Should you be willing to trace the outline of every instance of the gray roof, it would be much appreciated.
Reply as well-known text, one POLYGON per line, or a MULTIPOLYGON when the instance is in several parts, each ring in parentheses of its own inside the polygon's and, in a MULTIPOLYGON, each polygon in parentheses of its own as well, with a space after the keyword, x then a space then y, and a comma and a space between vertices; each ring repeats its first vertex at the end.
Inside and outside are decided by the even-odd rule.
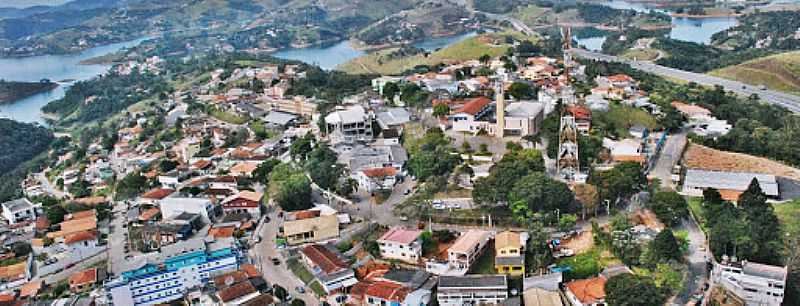
POLYGON ((495 260, 495 265, 523 265, 524 263, 524 257, 522 256, 504 256, 500 257, 496 257, 495 260))
POLYGON ((430 273, 420 270, 395 269, 388 272, 382 278, 396 282, 401 283, 414 290, 420 287, 431 277, 430 273))
POLYGON ((448 289, 482 288, 507 288, 507 280, 505 275, 467 275, 463 276, 439 276, 439 290, 448 289))
POLYGON ((542 103, 528 102, 515 102, 510 104, 506 106, 506 115, 512 117, 519 117, 523 118, 528 117, 535 117, 542 113, 544 108, 542 103))
POLYGON ((557 272, 559 273, 554 273, 537 276, 528 277, 523 280, 523 291, 533 288, 537 288, 546 290, 551 291, 557 291, 559 288, 559 284, 563 281, 563 277, 561 272, 557 272))
POLYGON ((8 210, 12 212, 13 212, 30 209, 33 208, 33 204, 26 198, 19 198, 21 199, 17 199, 2 203, 3 210, 8 210))
POLYGON ((277 125, 286 126, 292 121, 297 119, 297 116, 287 113, 279 112, 277 111, 273 111, 263 118, 265 122, 277 125))
POLYGON ((633 274, 633 271, 628 268, 627 266, 623 265, 617 265, 613 266, 610 266, 605 268, 600 274, 601 275, 607 279, 608 279, 615 276, 623 274, 633 274))
POLYGON ((743 191, 747 189, 753 178, 756 178, 762 190, 766 195, 773 196, 779 196, 778 184, 775 175, 740 172, 732 172, 714 171, 694 169, 689 169, 686 173, 684 185, 693 188, 713 188, 719 190, 730 190, 743 191))
POLYGON ((403 108, 390 108, 385 111, 377 114, 377 120, 382 129, 387 129, 391 127, 404 124, 410 121, 410 113, 403 108))
POLYGON ((240 102, 235 106, 242 110, 249 113, 250 114, 255 117, 259 117, 265 114, 266 110, 247 102, 240 102))
POLYGON ((787 275, 788 271, 786 267, 769 265, 751 262, 744 262, 742 268, 743 272, 748 275, 751 275, 785 282, 787 275))
POLYGON ((363 147, 353 151, 350 158, 349 165, 350 169, 354 171, 360 170, 364 168, 375 167, 380 167, 390 163, 404 163, 408 160, 408 156, 404 148, 398 145, 392 145, 388 146, 379 146, 363 147))

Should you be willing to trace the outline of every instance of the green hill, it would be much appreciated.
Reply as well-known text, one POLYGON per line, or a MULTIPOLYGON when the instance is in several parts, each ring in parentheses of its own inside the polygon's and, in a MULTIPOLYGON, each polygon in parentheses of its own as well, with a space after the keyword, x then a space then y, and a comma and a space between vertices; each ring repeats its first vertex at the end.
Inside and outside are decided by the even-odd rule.
POLYGON ((771 89, 794 93, 800 93, 800 51, 783 53, 752 60, 738 65, 726 67, 709 72, 710 75, 738 81, 756 86, 765 85, 771 89))

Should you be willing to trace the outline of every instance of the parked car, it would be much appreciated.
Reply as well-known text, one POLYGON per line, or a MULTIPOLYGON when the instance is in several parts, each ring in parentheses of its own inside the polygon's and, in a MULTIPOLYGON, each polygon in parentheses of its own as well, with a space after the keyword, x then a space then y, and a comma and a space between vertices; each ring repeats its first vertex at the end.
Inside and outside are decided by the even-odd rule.
POLYGON ((295 287, 295 289, 298 293, 303 294, 305 293, 305 288, 302 286, 299 286, 295 287))
POLYGON ((275 257, 271 258, 271 263, 272 261, 273 265, 280 265, 280 260, 277 258, 273 258, 275 257))

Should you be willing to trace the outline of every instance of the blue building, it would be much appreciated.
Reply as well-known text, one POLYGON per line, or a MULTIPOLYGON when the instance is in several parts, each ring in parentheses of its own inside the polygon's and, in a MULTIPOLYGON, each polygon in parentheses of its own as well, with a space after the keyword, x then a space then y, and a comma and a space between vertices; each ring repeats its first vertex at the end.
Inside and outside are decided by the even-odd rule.
POLYGON ((105 285, 107 294, 113 305, 151 305, 169 302, 183 298, 186 293, 194 289, 200 289, 214 276, 239 269, 241 259, 234 238, 211 240, 196 238, 162 247, 160 252, 148 254, 130 259, 127 263, 126 271, 105 285))

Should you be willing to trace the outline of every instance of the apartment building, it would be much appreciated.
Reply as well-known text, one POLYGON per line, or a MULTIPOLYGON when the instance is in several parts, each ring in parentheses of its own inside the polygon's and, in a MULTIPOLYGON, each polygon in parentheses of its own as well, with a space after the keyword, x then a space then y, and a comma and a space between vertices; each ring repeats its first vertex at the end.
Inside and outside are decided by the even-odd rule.
POLYGON ((479 305, 497 305, 509 298, 507 279, 505 275, 467 275, 465 276, 440 276, 438 284, 437 297, 439 305, 446 306, 479 305))
POLYGON ((726 256, 721 263, 715 263, 712 272, 712 281, 743 299, 747 305, 772 306, 772 305, 779 306, 783 301, 788 271, 787 267, 783 266, 775 266, 745 261, 737 262, 729 261, 726 256))
POLYGON ((411 230, 400 227, 394 227, 377 240, 381 256, 386 259, 394 259, 413 264, 417 263, 421 257, 422 253, 422 242, 420 238, 422 231, 418 230, 411 230))

